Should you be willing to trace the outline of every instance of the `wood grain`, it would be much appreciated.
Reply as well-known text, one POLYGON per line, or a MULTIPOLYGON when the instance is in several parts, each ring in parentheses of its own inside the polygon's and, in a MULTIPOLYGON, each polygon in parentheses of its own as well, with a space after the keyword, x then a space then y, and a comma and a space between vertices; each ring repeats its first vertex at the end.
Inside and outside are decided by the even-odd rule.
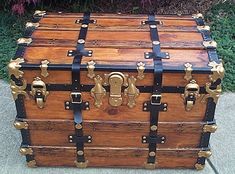
MULTIPOLYGON (((105 97, 103 101, 103 105, 101 108, 97 108, 92 104, 94 103, 93 99, 89 93, 82 93, 82 98, 86 101, 90 102, 90 111, 83 111, 83 118, 86 120, 91 120, 114 121, 149 121, 149 112, 142 112, 142 106, 145 101, 149 100, 151 94, 145 93, 141 93, 136 102, 136 106, 132 109, 128 108, 125 103, 121 106, 117 108, 111 107, 108 103, 108 97, 105 97)), ((50 91, 45 104, 45 108, 41 109, 38 108, 34 100, 30 97, 25 99, 25 105, 27 118, 32 119, 73 119, 73 110, 65 110, 64 105, 64 101, 70 101, 70 91, 50 91)), ((183 121, 189 122, 202 121, 204 117, 206 107, 205 103, 202 103, 200 99, 197 100, 195 105, 190 112, 185 111, 184 104, 183 100, 180 94, 162 93, 162 102, 168 103, 168 112, 160 112, 159 121, 166 122, 185 122, 183 121)))
MULTIPOLYGON (((144 168, 144 164, 147 160, 148 149, 144 148, 92 148, 88 147, 84 149, 86 159, 89 160, 88 167, 125 167, 140 168, 144 168)), ((66 166, 75 167, 74 162, 76 159, 76 149, 72 147, 63 147, 33 146, 34 155, 38 166, 66 166)), ((157 150, 157 168, 194 168, 194 164, 196 163, 197 159, 197 154, 200 149, 190 149, 186 150, 178 149, 170 150, 166 149, 164 150, 157 150)))

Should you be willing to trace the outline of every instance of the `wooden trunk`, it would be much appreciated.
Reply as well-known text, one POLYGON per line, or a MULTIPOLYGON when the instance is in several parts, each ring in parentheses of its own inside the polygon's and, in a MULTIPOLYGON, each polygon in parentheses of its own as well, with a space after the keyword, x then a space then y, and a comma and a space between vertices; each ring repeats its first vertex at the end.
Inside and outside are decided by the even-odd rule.
POLYGON ((99 167, 168 168, 191 168, 202 169, 205 163, 205 159, 211 155, 209 147, 210 134, 214 132, 217 127, 214 120, 214 114, 216 103, 221 92, 221 83, 224 73, 224 69, 216 53, 216 43, 210 38, 209 27, 204 25, 202 14, 190 16, 155 16, 154 20, 152 15, 94 14, 47 13, 43 11, 36 11, 32 22, 26 24, 25 37, 18 40, 19 47, 15 56, 9 64, 9 72, 11 79, 11 87, 17 110, 17 114, 14 126, 22 132, 22 138, 21 153, 26 156, 28 166, 56 166, 99 167), (154 88, 160 85, 160 94, 155 94, 154 88), (155 34, 159 37, 159 41, 155 39, 155 34), (156 61, 161 64, 156 66, 156 61), (75 62, 81 58, 81 62, 75 62))

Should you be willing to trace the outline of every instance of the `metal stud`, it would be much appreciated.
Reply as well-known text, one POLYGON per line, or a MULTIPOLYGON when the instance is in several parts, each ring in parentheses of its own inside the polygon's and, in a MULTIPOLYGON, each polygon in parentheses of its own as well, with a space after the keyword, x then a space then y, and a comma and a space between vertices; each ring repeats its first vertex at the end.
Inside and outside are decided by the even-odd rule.
POLYGON ((69 138, 72 138, 72 136, 69 136, 69 138))
POLYGON ((150 129, 152 130, 150 131, 155 131, 159 128, 155 125, 152 125, 150 129))
POLYGON ((77 154, 80 156, 84 155, 84 152, 82 150, 78 150, 80 151, 77 151, 77 154))
POLYGON ((167 111, 167 108, 162 109, 165 111, 167 111))
POLYGON ((165 102, 164 107, 167 107, 167 104, 165 102))
POLYGON ((97 20, 93 20, 93 24, 96 24, 97 22, 97 20))
POLYGON ((146 140, 143 140, 143 143, 146 143, 146 140))
POLYGON ((161 144, 164 144, 165 142, 166 141, 161 141, 161 144))
POLYGON ((155 45, 159 45, 161 43, 158 41, 153 41, 152 44, 155 45))
POLYGON ((82 24, 81 28, 82 27, 83 28, 87 28, 89 26, 86 24, 82 24))
POLYGON ((66 106, 66 110, 69 110, 71 108, 68 106, 66 106))
POLYGON ((82 125, 78 123, 78 124, 75 125, 75 128, 78 129, 82 129, 82 125))
POLYGON ((85 40, 83 39, 79 39, 77 42, 80 44, 84 44, 85 42, 85 40))
POLYGON ((89 140, 88 139, 88 143, 91 143, 93 141, 89 140))
POLYGON ((143 136, 144 141, 147 137, 145 136, 143 136))
POLYGON ((145 111, 148 109, 145 107, 142 109, 145 111))
POLYGON ((91 139, 93 137, 89 136, 88 135, 88 139, 91 139))
POLYGON ((153 28, 157 28, 157 26, 155 25, 150 25, 150 28, 155 29, 153 28))
POLYGON ((152 151, 153 152, 149 152, 149 156, 153 157, 157 154, 156 153, 152 151))

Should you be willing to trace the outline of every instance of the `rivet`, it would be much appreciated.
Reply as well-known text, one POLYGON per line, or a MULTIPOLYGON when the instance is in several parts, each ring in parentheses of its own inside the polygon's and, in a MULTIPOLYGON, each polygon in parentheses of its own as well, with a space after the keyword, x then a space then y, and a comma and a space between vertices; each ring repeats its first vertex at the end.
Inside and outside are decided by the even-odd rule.
POLYGON ((167 104, 164 104, 164 107, 167 107, 167 104))
POLYGON ((166 58, 171 58, 168 56, 166 56, 166 58))
POLYGON ((150 28, 155 29, 153 28, 157 28, 157 26, 155 25, 150 25, 150 28))
POLYGON ((86 102, 85 105, 88 106, 89 104, 89 102, 86 102))
POLYGON ((75 125, 75 128, 78 129, 82 129, 82 125, 78 123, 78 124, 75 125))
POLYGON ((86 107, 86 110, 89 110, 89 107, 86 107))
POLYGON ((145 111, 148 109, 145 107, 142 109, 145 111))
POLYGON ((69 142, 72 142, 72 140, 69 140, 69 142))
POLYGON ((156 125, 152 125, 150 129, 153 131, 156 131, 158 127, 156 125))
POLYGON ((88 143, 91 143, 91 140, 88 140, 88 143))
POLYGON ((161 140, 161 144, 164 144, 166 142, 162 141, 161 140))
POLYGON ((143 139, 146 139, 146 136, 143 136, 143 139))
POLYGON ((154 156, 157 154, 154 152, 149 152, 149 156, 153 157, 154 156))
POLYGON ((167 108, 162 109, 165 111, 167 111, 167 108))
POLYGON ((94 52, 90 50, 87 52, 91 53, 94 52))
POLYGON ((85 153, 81 150, 80 150, 76 152, 78 153, 77 154, 80 156, 81 156, 85 153))
POLYGON ((145 21, 141 21, 141 22, 144 26, 145 22, 145 21))
POLYGON ((84 44, 85 42, 85 40, 83 39, 79 39, 77 42, 80 44, 84 44))
POLYGON ((82 24, 81 28, 82 27, 83 28, 87 28, 89 26, 86 24, 82 24))
POLYGON ((152 44, 155 45, 159 45, 161 43, 158 41, 153 41, 152 44))
POLYGON ((165 140, 165 137, 160 138, 163 140, 165 140))
POLYGON ((67 100, 66 104, 69 105, 69 102, 67 100))
POLYGON ((93 54, 88 54, 89 57, 93 56, 91 55, 93 54))
POLYGON ((146 143, 146 140, 143 140, 143 143, 146 143))
POLYGON ((70 109, 69 106, 66 106, 66 109, 69 110, 70 109))
POLYGON ((70 50, 69 49, 69 53, 72 53, 74 51, 70 50))
POLYGON ((69 136, 69 138, 72 138, 72 136, 69 136))
POLYGON ((147 103, 144 103, 144 106, 147 106, 147 103))
POLYGON ((148 54, 147 56, 146 54, 145 58, 149 58, 148 54))
POLYGON ((68 54, 68 56, 72 56, 72 54, 68 54))
POLYGON ((97 23, 97 20, 93 20, 93 24, 97 23))
POLYGON ((60 12, 59 10, 58 14, 62 14, 61 10, 60 12))
POLYGON ((149 53, 147 52, 144 54, 149 55, 149 53))
POLYGON ((88 139, 91 139, 91 136, 88 136, 88 139))

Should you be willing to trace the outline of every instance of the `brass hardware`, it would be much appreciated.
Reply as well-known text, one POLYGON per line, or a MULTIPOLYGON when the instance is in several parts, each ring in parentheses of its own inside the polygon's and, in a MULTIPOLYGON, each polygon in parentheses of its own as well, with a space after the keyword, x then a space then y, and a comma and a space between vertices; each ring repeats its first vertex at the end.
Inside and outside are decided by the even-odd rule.
POLYGON ((95 106, 99 108, 99 106, 100 108, 102 104, 102 100, 105 95, 106 95, 106 91, 103 87, 102 85, 103 79, 98 75, 94 78, 95 84, 95 85, 91 90, 91 96, 94 98, 95 102, 95 106))
POLYGON ((97 64, 93 61, 89 61, 87 64, 88 73, 87 76, 92 79, 95 77, 94 68, 95 70, 95 64, 97 64))
POLYGON ((46 100, 46 98, 49 94, 49 93, 46 88, 46 84, 40 79, 42 78, 36 77, 32 83, 31 85, 31 89, 30 93, 34 98, 36 102, 38 107, 41 109, 43 108, 46 100))
POLYGON ((159 128, 155 125, 153 125, 150 127, 151 131, 155 131, 159 128))
POLYGON ((36 165, 36 161, 34 160, 27 162, 27 166, 33 168, 38 167, 36 165))
POLYGON ((152 151, 153 152, 149 152, 149 156, 153 157, 157 154, 156 153, 152 151))
POLYGON ((24 44, 28 45, 32 42, 32 38, 20 38, 17 40, 17 44, 24 44))
POLYGON ((195 103, 196 99, 200 97, 199 90, 200 92, 200 88, 199 86, 196 82, 195 80, 192 80, 186 85, 185 90, 183 95, 182 93, 182 97, 184 98, 185 105, 185 109, 186 111, 190 111, 193 107, 195 103))
POLYGON ((11 60, 9 64, 8 65, 9 76, 13 75, 18 79, 23 77, 24 72, 19 70, 21 67, 21 65, 20 64, 25 62, 23 58, 18 58, 14 60, 11 60))
POLYGON ((105 76, 104 86, 105 85, 110 85, 110 89, 109 104, 116 107, 121 105, 123 101, 121 94, 121 90, 122 86, 128 86, 128 82, 127 79, 128 75, 125 75, 119 72, 111 72, 113 73, 103 75, 105 76))
POLYGON ((156 168, 156 164, 154 163, 148 163, 146 161, 144 165, 145 169, 149 169, 152 170, 156 168))
POLYGON ((200 31, 205 31, 203 30, 207 31, 210 31, 210 27, 208 26, 197 26, 197 30, 200 31))
POLYGON ((217 103, 218 99, 220 96, 222 92, 222 90, 221 85, 217 85, 216 88, 217 89, 210 89, 211 84, 209 83, 207 83, 205 89, 206 87, 206 92, 209 94, 207 94, 203 97, 202 102, 206 102, 204 101, 208 98, 213 98, 214 103, 217 103))
POLYGON ((137 62, 137 69, 138 73, 137 78, 141 80, 144 78, 145 64, 143 62, 139 62, 138 64, 137 62))
POLYGON ((192 64, 188 63, 186 63, 184 64, 185 68, 185 74, 184 79, 188 81, 192 79, 192 73, 193 69, 192 68, 192 64))
POLYGON ((84 152, 82 150, 78 150, 80 151, 77 151, 77 154, 80 156, 84 155, 84 152))
POLYGON ((198 157, 202 157, 209 158, 212 154, 213 153, 209 150, 205 151, 199 151, 198 156, 198 157))
POLYGON ((10 82, 10 87, 12 91, 12 94, 15 101, 18 97, 18 95, 25 95, 23 96, 28 97, 28 95, 25 90, 27 86, 27 84, 25 80, 22 81, 22 86, 15 85, 17 84, 12 80, 10 82))
POLYGON ((205 48, 216 48, 217 47, 217 43, 213 40, 209 41, 203 41, 203 43, 202 43, 205 48))
POLYGON ((136 99, 138 97, 140 92, 139 93, 139 89, 137 89, 135 85, 136 81, 136 78, 132 76, 129 78, 128 79, 128 86, 124 91, 124 95, 128 97, 128 101, 127 105, 129 108, 133 108, 136 104, 135 98, 136 99))
POLYGON ((27 122, 15 121, 13 125, 14 125, 14 127, 18 130, 24 129, 28 129, 28 125, 29 126, 27 122))
POLYGON ((23 155, 33 155, 33 151, 32 148, 23 147, 19 149, 20 154, 23 155))
POLYGON ((80 162, 76 161, 74 162, 76 166, 76 167, 81 168, 86 168, 88 164, 88 160, 84 161, 86 162, 80 162))
POLYGON ((46 11, 44 11, 36 10, 34 14, 34 16, 38 16, 43 17, 45 14, 46 16, 46 11))
POLYGON ((47 70, 48 68, 48 64, 51 63, 47 60, 43 60, 42 62, 41 60, 41 65, 40 66, 41 70, 41 74, 44 78, 45 77, 49 76, 49 74, 47 70))
POLYGON ((78 124, 75 125, 75 128, 78 129, 82 129, 82 125, 78 123, 78 124))
POLYGON ((206 165, 204 165, 197 163, 195 165, 196 170, 203 170, 205 166, 206 165))
POLYGON ((39 23, 27 22, 26 24, 26 28, 32 28, 30 27, 37 28, 39 27, 39 23))
POLYGON ((198 14, 194 14, 193 13, 192 18, 197 19, 198 18, 202 18, 203 20, 204 16, 200 13, 196 13, 198 14))
POLYGON ((213 82, 214 82, 218 79, 220 78, 222 80, 224 76, 225 71, 223 65, 221 61, 221 63, 217 63, 214 61, 210 62, 209 62, 208 66, 211 66, 212 68, 211 70, 213 74, 209 76, 210 80, 213 82))
POLYGON ((203 128, 203 132, 215 133, 216 129, 217 131, 218 126, 215 124, 211 124, 213 125, 204 125, 203 128))

